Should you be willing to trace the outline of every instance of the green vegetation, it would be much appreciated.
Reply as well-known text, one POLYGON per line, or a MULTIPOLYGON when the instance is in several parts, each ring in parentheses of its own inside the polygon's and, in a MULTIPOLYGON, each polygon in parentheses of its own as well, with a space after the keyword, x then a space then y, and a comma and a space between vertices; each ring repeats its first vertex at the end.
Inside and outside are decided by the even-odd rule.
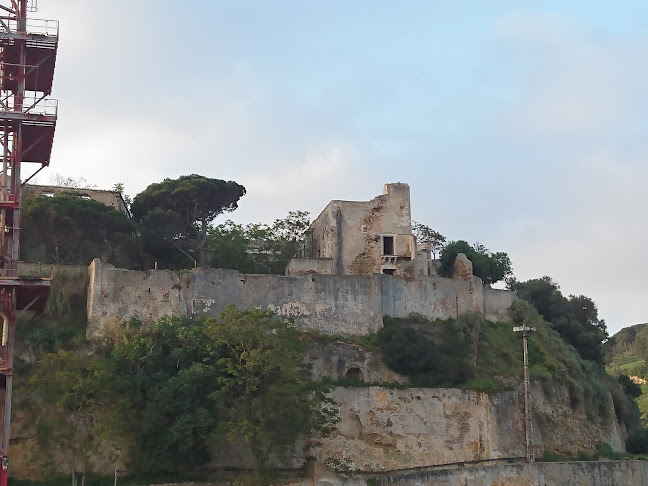
POLYGON ((221 213, 236 210, 238 201, 246 192, 245 188, 233 181, 224 181, 193 174, 175 179, 166 179, 159 183, 151 184, 134 198, 131 208, 134 219, 144 228, 143 240, 146 249, 163 262, 174 247, 183 252, 195 252, 201 267, 207 266, 205 247, 210 223, 221 213), (158 244, 154 245, 156 239, 161 239, 168 244, 166 250, 158 244))
POLYGON ((648 368, 646 360, 648 359, 648 324, 639 324, 622 329, 611 338, 604 346, 605 360, 608 372, 615 375, 624 375, 645 378, 648 374, 648 368))
POLYGON ((415 377, 436 374, 439 363, 438 352, 434 341, 427 336, 411 328, 390 325, 380 330, 378 337, 379 348, 382 354, 383 360, 392 370, 404 375, 411 375, 415 377))
POLYGON ((283 274, 289 259, 298 254, 310 224, 309 213, 304 211, 290 211, 285 219, 277 219, 272 225, 258 224, 238 225, 231 221, 209 228, 206 246, 210 266, 218 268, 230 268, 245 273, 260 273, 283 274))
POLYGON ((625 391, 625 396, 634 399, 631 405, 625 404, 625 408, 638 409, 637 413, 640 417, 640 425, 631 430, 627 442, 628 451, 643 454, 648 454, 648 407, 648 385, 644 384, 648 376, 648 371, 646 364, 648 353, 648 324, 640 324, 623 329, 613 336, 604 346, 606 363, 608 372, 617 376, 618 381, 625 391))
MULTIPOLYGON (((385 317, 385 328, 378 333, 378 343, 385 362, 396 371, 409 375, 413 386, 450 386, 492 392, 511 388, 520 383, 522 372, 522 351, 521 338, 513 332, 510 324, 486 321, 476 314, 467 314, 456 319, 442 320, 431 320, 419 315, 412 315, 406 318, 385 317)), ((594 422, 608 421, 611 402, 610 392, 615 403, 618 419, 631 429, 637 425, 638 416, 632 402, 613 378, 606 374, 602 367, 591 361, 583 360, 573 348, 565 343, 559 334, 541 318, 531 305, 519 301, 513 306, 522 316, 526 325, 537 329, 529 338, 530 378, 539 381, 549 396, 553 396, 556 385, 563 385, 568 391, 572 409, 584 411, 594 422)))
POLYGON ((120 340, 116 342, 108 360, 113 364, 116 392, 125 399, 123 410, 131 415, 124 421, 131 424, 130 440, 132 444, 129 455, 132 469, 139 472, 178 471, 178 464, 182 464, 184 469, 204 464, 209 458, 208 447, 211 434, 218 423, 218 411, 210 397, 220 376, 219 355, 211 350, 212 342, 205 334, 201 324, 182 319, 166 318, 142 329, 137 321, 130 321, 120 340))
MULTIPOLYGON (((481 375, 475 374, 475 347, 486 346, 492 341, 496 341, 497 324, 484 321, 478 314, 467 314, 456 319, 432 320, 417 314, 413 314, 405 318, 384 316, 385 327, 377 333, 378 346, 384 362, 395 371, 408 376, 412 385, 425 387, 436 386, 454 387, 459 386, 470 388, 469 384, 479 387, 505 388, 499 380, 495 385, 488 379, 489 386, 479 380, 481 375)), ((491 362, 490 353, 485 352, 481 354, 480 366, 484 366, 491 362)), ((508 374, 510 370, 505 368, 504 375, 508 374)))
MULTIPOLYGON (((245 188, 235 182, 207 178, 195 174, 152 184, 136 196, 130 206, 134 221, 113 208, 70 191, 58 194, 53 197, 39 196, 26 199, 23 205, 21 243, 23 260, 29 262, 88 265, 95 257, 119 267, 132 269, 151 268, 156 262, 159 268, 180 269, 191 268, 198 262, 203 266, 234 269, 247 273, 262 273, 283 274, 288 261, 300 251, 310 224, 309 213, 302 211, 292 211, 283 219, 277 219, 271 226, 259 223, 242 226, 229 221, 215 226, 213 222, 218 215, 235 210, 239 200, 245 193, 245 188)), ((123 186, 116 183, 115 190, 123 190, 123 186)), ((72 180, 62 180, 63 184, 73 184, 72 180)))
POLYGON ((618 375, 617 379, 623 390, 627 395, 633 398, 638 398, 642 393, 641 386, 635 383, 626 375, 618 375))
POLYGON ((509 288, 515 292, 519 297, 533 305, 538 312, 561 336, 565 341, 576 349, 584 359, 591 360, 599 364, 604 364, 604 355, 603 344, 608 338, 605 321, 598 318, 598 311, 594 302, 584 295, 564 297, 560 291, 558 285, 549 277, 543 277, 522 282, 512 279, 508 281, 509 288))
POLYGON ((311 379, 311 369, 303 363, 306 352, 306 346, 297 330, 287 322, 276 317, 273 312, 257 310, 239 311, 230 306, 219 318, 205 321, 205 332, 217 348, 221 357, 217 363, 224 367, 218 380, 220 388, 210 395, 227 409, 227 418, 220 423, 219 430, 231 441, 244 440, 248 443, 254 459, 255 478, 265 485, 273 469, 269 463, 271 455, 286 462, 300 435, 310 437, 311 430, 326 434, 331 433, 337 416, 331 400, 326 394, 330 389, 326 386, 311 379))
POLYGON ((133 319, 125 325, 115 342, 93 349, 86 344, 80 348, 67 341, 62 347, 74 347, 74 352, 62 350, 46 354, 23 373, 29 384, 20 386, 17 399, 37 440, 32 451, 34 465, 46 478, 53 475, 54 461, 63 457, 70 474, 90 478, 93 464, 114 460, 111 451, 123 451, 129 459, 128 469, 140 475, 185 474, 207 463, 213 450, 228 451, 232 440, 245 451, 246 444, 255 465, 255 480, 264 485, 273 474, 277 462, 267 463, 268 456, 281 460, 287 456, 297 437, 329 433, 336 419, 336 413, 325 394, 329 389, 328 385, 312 381, 309 368, 303 364, 307 345, 290 322, 262 310, 240 311, 232 307, 215 319, 163 319, 145 328, 133 319))
POLYGON ((91 468, 91 461, 101 450, 103 454, 116 452, 118 437, 111 432, 117 428, 112 425, 118 417, 114 412, 111 402, 111 391, 105 380, 110 377, 110 372, 105 368, 106 363, 96 360, 85 354, 66 351, 59 351, 45 356, 32 371, 26 391, 30 397, 29 405, 32 410, 45 410, 46 414, 39 414, 34 423, 36 446, 33 456, 35 465, 48 475, 55 474, 55 461, 62 457, 66 468, 72 476, 80 472, 82 479, 91 468), (53 456, 56 449, 58 457, 53 456))
MULTIPOLYGON (((530 303, 550 326, 587 361, 583 369, 589 369, 588 375, 593 376, 599 375, 600 382, 607 390, 612 398, 617 418, 630 432, 627 445, 629 451, 637 453, 648 453, 648 441, 644 442, 643 438, 648 436, 645 426, 648 421, 648 395, 642 394, 643 388, 632 380, 646 380, 646 356, 648 352, 648 325, 638 325, 623 330, 609 340, 604 320, 598 318, 598 311, 594 302, 589 298, 583 295, 564 297, 558 286, 550 277, 545 276, 523 282, 511 278, 507 285, 522 299, 530 303), (607 364, 607 372, 617 376, 616 380, 602 370, 602 364, 607 364)), ((572 403, 582 403, 586 406, 593 406, 592 397, 600 394, 600 390, 592 386, 592 382, 575 376, 567 379, 566 383, 569 387, 572 403), (590 386, 583 387, 584 382, 590 386)), ((605 406, 599 406, 601 414, 605 411, 605 406)))
POLYGON ((443 248, 446 241, 446 238, 438 232, 423 224, 413 221, 412 224, 412 231, 416 238, 418 244, 425 244, 429 246, 433 259, 435 259, 438 252, 443 248))
POLYGON ((610 460, 614 461, 629 460, 647 460, 646 456, 641 454, 637 454, 629 451, 625 453, 621 452, 615 452, 610 444, 600 442, 596 444, 596 450, 592 454, 579 450, 576 457, 569 457, 562 455, 555 455, 551 452, 547 450, 544 451, 542 459, 543 462, 561 462, 578 460, 576 461, 593 461, 610 460))
MULTIPOLYGON (((153 484, 163 484, 187 482, 206 482, 207 478, 195 475, 186 475, 169 473, 163 474, 139 474, 123 476, 119 474, 118 481, 118 486, 139 486, 153 484)), ((8 486, 70 486, 70 479, 62 476, 54 476, 41 480, 16 479, 9 476, 8 486)), ((104 476, 90 473, 85 476, 85 486, 101 486, 112 485, 114 480, 114 476, 104 476)))
POLYGON ((629 452, 634 453, 640 454, 644 454, 648 453, 648 428, 642 427, 638 428, 634 428, 629 435, 626 445, 629 452))
POLYGON ((453 272, 454 264, 457 254, 464 253, 468 259, 472 262, 474 275, 482 279, 484 284, 489 285, 504 280, 512 274, 512 267, 511 262, 507 254, 503 252, 491 252, 485 247, 478 243, 472 246, 465 241, 459 240, 447 243, 441 251, 438 270, 439 275, 446 277, 451 277, 453 272))
MULTIPOLYGON (((86 307, 88 276, 86 267, 72 267, 57 267, 54 274, 50 293, 45 312, 34 319, 29 320, 19 319, 16 326, 15 358, 14 363, 17 374, 17 379, 21 380, 22 372, 29 367, 29 362, 34 362, 42 358, 49 353, 55 353, 61 350, 69 350, 78 348, 79 344, 85 342, 86 320, 86 307)), ((41 275, 40 268, 26 268, 26 276, 32 276, 41 275)), ((48 268, 46 276, 50 276, 48 268)), ((21 272, 26 267, 21 266, 21 272)))
POLYGON ((21 212, 21 255, 24 261, 35 261, 74 265, 87 265, 95 258, 107 259, 116 265, 128 268, 140 268, 142 263, 136 231, 136 225, 125 215, 99 202, 85 198, 73 192, 63 192, 52 197, 42 196, 25 199, 21 212))

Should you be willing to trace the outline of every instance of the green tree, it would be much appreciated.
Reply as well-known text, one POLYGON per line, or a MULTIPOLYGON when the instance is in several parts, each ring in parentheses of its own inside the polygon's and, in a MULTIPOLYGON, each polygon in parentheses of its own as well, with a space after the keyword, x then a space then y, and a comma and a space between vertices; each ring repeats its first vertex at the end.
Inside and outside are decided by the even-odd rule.
POLYGON ((40 261, 50 263, 87 265, 95 258, 101 258, 119 266, 130 268, 141 268, 141 259, 135 224, 125 215, 111 207, 71 192, 63 192, 52 197, 40 196, 26 199, 23 203, 21 215, 21 251, 23 259, 27 261, 40 261))
POLYGON ((638 398, 642 393, 641 386, 634 382, 626 375, 618 375, 617 379, 623 390, 627 395, 633 398, 638 398))
POLYGON ((414 221, 412 227, 413 232, 419 244, 428 244, 435 261, 437 253, 443 248, 447 238, 442 235, 428 226, 422 224, 414 221))
POLYGON ((562 294, 558 285, 547 275, 542 277, 528 280, 524 282, 520 282, 513 278, 507 281, 508 288, 516 293, 517 296, 533 305, 541 316, 548 322, 556 321, 559 318, 568 314, 568 301, 562 294))
POLYGON ((503 252, 491 252, 485 247, 479 243, 471 246, 465 241, 459 240, 448 243, 441 251, 438 271, 441 276, 451 277, 456 256, 460 253, 464 253, 468 259, 472 262, 473 268, 473 274, 481 279, 486 286, 505 279, 512 274, 512 267, 511 262, 507 254, 503 252))
POLYGON ((210 338, 204 333, 203 322, 176 318, 164 318, 142 329, 137 321, 131 321, 111 353, 111 360, 119 378, 116 382, 120 384, 119 394, 125 398, 125 413, 129 414, 131 447, 128 457, 134 470, 145 472, 177 471, 203 465, 209 461, 209 443, 214 430, 218 426, 219 412, 209 395, 219 388, 218 381, 221 367, 216 363, 220 357, 210 338))
POLYGON ((189 252, 197 255, 200 266, 205 267, 207 263, 205 248, 210 223, 220 214, 235 210, 238 206, 238 201, 246 192, 244 187, 233 181, 224 181, 193 174, 175 179, 166 179, 159 183, 151 184, 134 198, 131 208, 134 219, 145 228, 153 232, 185 253, 189 252))
POLYGON ((438 352, 434 342, 420 331, 400 325, 392 324, 384 327, 378 331, 378 343, 383 361, 393 370, 404 375, 426 375, 436 373, 439 362, 438 352))
POLYGON ((38 453, 41 462, 48 457, 52 463, 55 454, 62 453, 72 478, 72 484, 76 485, 77 473, 82 475, 81 483, 84 484, 86 473, 91 472, 92 458, 100 453, 105 454, 107 449, 117 450, 122 426, 115 408, 114 396, 109 393, 107 383, 113 373, 106 370, 105 363, 86 354, 63 351, 53 354, 48 354, 34 366, 29 383, 29 393, 36 406, 47 412, 40 415, 35 425, 38 453))
POLYGON ((113 185, 113 191, 118 192, 120 193, 123 199, 126 206, 129 210, 132 203, 132 198, 128 195, 126 195, 124 191, 125 189, 124 185, 122 182, 118 182, 113 185))
POLYGON ((627 450, 632 453, 639 454, 648 454, 648 428, 642 427, 637 427, 631 431, 626 442, 627 450))
POLYGON ((439 329, 438 322, 413 314, 404 318, 385 316, 384 320, 385 326, 378 331, 377 340, 382 359, 389 368, 397 372, 410 377, 410 381, 413 386, 447 386, 452 387, 464 382, 474 375, 470 362, 478 360, 476 355, 479 342, 476 338, 480 334, 482 318, 476 315, 468 314, 457 319, 449 319, 443 322, 439 329))
POLYGON ((312 380, 310 367, 304 363, 306 345, 292 324, 269 311, 254 310, 238 310, 231 306, 217 318, 206 322, 206 332, 221 349, 224 355, 219 362, 225 370, 219 381, 222 388, 212 396, 227 408, 226 419, 222 424, 222 430, 230 440, 244 440, 249 445, 254 461, 256 478, 266 485, 273 468, 269 461, 271 455, 285 460, 294 449, 297 439, 301 437, 312 437, 313 433, 325 434, 331 432, 337 413, 331 406, 331 401, 326 395, 328 387, 312 380))
POLYGON ((217 268, 225 268, 234 269, 244 273, 254 273, 252 258, 248 251, 250 242, 250 238, 246 226, 237 224, 230 220, 213 227, 208 230, 208 239, 206 244, 210 266, 217 268))
POLYGON ((310 225, 309 213, 305 211, 290 211, 285 219, 277 219, 269 228, 262 225, 251 225, 249 234, 251 238, 250 251, 253 257, 256 273, 268 273, 283 274, 290 259, 298 254, 310 225))
POLYGON ((229 221, 214 227, 209 230, 207 246, 210 256, 210 265, 219 268, 231 268, 246 273, 264 273, 283 274, 290 259, 298 254, 310 224, 309 213, 304 211, 290 211, 285 219, 276 219, 272 225, 267 225, 260 223, 249 224, 245 226, 229 221))
POLYGON ((604 320, 599 319, 596 305, 590 298, 583 295, 564 297, 557 284, 548 276, 522 282, 512 279, 508 281, 508 285, 511 290, 515 291, 517 296, 533 305, 541 316, 556 330, 567 343, 573 345, 583 358, 603 364, 605 356, 603 344, 608 338, 607 328, 604 320))

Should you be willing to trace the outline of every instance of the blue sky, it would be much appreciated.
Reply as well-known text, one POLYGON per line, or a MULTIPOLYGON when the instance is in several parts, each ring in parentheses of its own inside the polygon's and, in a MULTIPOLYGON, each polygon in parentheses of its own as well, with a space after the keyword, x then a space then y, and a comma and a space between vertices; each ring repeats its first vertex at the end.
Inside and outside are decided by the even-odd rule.
POLYGON ((160 179, 191 173, 238 181, 249 189, 238 210, 227 216, 239 222, 273 221, 293 209, 309 210, 314 216, 332 199, 367 200, 380 193, 385 182, 407 182, 411 185, 413 217, 452 239, 465 239, 510 254, 518 279, 551 275, 566 293, 592 296, 612 332, 627 325, 648 321, 647 265, 643 246, 648 237, 645 219, 648 142, 648 3, 636 1, 541 2, 505 1, 247 1, 195 0, 191 2, 40 0, 37 17, 61 20, 61 39, 53 95, 60 100, 60 111, 51 169, 37 180, 46 184, 51 173, 82 177, 104 189, 122 181, 131 196, 160 179))

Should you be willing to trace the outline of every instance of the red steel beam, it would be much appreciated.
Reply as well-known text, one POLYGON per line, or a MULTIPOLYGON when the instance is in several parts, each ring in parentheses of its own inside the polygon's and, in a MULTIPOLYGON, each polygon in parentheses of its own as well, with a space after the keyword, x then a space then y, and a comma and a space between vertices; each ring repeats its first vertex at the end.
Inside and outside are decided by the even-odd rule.
MULTIPOLYGON (((27 0, 0 0, 0 8, 10 14, 1 17, 9 22, 0 22, 4 30, 0 35, 4 39, 0 47, 10 45, 13 53, 12 62, 17 58, 17 67, 4 66, 5 56, 0 57, 0 76, 11 76, 11 82, 5 84, 6 78, 0 84, 3 90, 0 97, 3 101, 0 111, 0 122, 2 169, 0 176, 0 410, 2 421, 2 432, 0 444, 0 486, 7 486, 9 471, 8 449, 9 449, 15 325, 17 307, 26 310, 36 303, 35 311, 43 311, 49 292, 49 282, 44 280, 21 280, 18 275, 20 225, 21 169, 24 154, 40 143, 47 143, 47 135, 45 131, 34 138, 33 128, 29 128, 32 138, 24 148, 23 123, 28 123, 32 120, 48 119, 53 124, 56 118, 25 113, 25 100, 27 68, 27 0), (13 32, 8 32, 15 24, 17 29, 13 32)), ((29 89, 39 88, 37 83, 29 89)), ((54 129, 43 126, 43 130, 54 129)), ((33 104, 38 104, 44 96, 33 104)), ((47 149, 51 151, 51 144, 47 149)))

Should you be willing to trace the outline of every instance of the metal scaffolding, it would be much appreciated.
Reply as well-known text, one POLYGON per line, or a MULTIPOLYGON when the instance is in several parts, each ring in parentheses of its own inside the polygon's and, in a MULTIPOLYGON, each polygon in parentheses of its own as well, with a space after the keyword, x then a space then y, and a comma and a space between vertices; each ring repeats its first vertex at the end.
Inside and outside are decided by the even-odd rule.
POLYGON ((2 335, 0 343, 0 387, 2 414, 2 435, 0 447, 0 486, 6 486, 9 473, 8 449, 9 445, 13 365, 14 336, 16 317, 24 312, 39 313, 44 311, 52 280, 39 278, 21 278, 18 273, 20 224, 20 204, 21 186, 49 164, 57 115, 57 101, 46 98, 51 94, 58 43, 58 21, 27 19, 27 12, 37 12, 37 0, 0 0, 0 155, 2 162, 0 177, 0 318, 2 326, 2 335), (36 164, 36 169, 22 182, 23 163, 36 164))

